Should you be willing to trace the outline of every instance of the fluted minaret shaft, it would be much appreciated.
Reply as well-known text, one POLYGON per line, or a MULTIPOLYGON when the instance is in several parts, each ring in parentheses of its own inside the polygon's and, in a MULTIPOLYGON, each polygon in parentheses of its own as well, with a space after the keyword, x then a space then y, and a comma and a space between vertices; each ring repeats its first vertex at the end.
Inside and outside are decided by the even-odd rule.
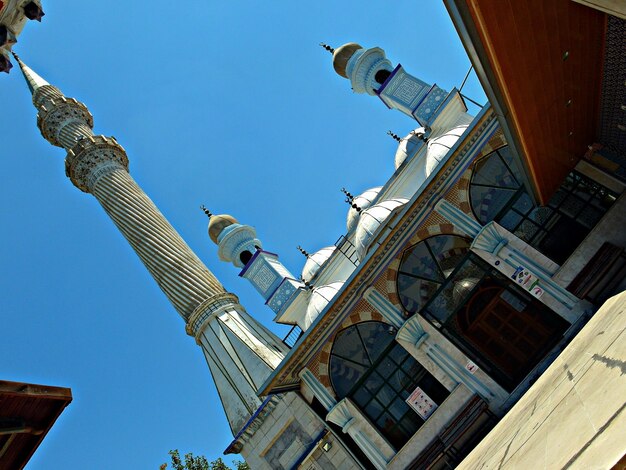
POLYGON ((67 149, 66 172, 73 184, 83 191, 94 195, 122 233, 178 312, 185 320, 187 333, 195 338, 202 349, 215 381, 228 420, 234 435, 242 428, 261 403, 255 392, 280 362, 286 353, 286 348, 278 338, 248 314, 233 294, 227 293, 219 282, 197 257, 128 173, 128 159, 125 151, 114 138, 92 134, 93 119, 85 105, 71 98, 67 98, 55 87, 49 84, 17 58, 33 97, 33 102, 38 110, 37 122, 43 136, 52 144, 67 149))
POLYGON ((121 165, 116 165, 103 173, 94 184, 91 191, 139 256, 146 267, 179 313, 187 319, 201 302, 225 291, 219 282, 197 257, 128 173, 121 165))
POLYGON ((197 257, 128 173, 128 160, 124 149, 112 138, 93 135, 93 119, 85 105, 72 98, 66 98, 59 89, 49 84, 17 58, 33 95, 33 103, 38 109, 38 125, 44 137, 54 145, 64 147, 68 152, 65 169, 73 183, 80 189, 94 195, 131 245, 160 287, 182 317, 188 319, 201 302, 225 291, 219 282, 197 257))

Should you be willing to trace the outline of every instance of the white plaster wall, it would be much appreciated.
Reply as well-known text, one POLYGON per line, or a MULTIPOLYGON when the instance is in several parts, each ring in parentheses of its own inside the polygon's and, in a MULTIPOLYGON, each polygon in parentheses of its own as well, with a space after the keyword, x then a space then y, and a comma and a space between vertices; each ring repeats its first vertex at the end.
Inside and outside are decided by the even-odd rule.
MULTIPOLYGON (((294 392, 288 392, 273 410, 260 427, 244 446, 241 453, 253 470, 274 470, 289 469, 306 451, 309 445, 324 429, 324 425, 319 417, 312 411, 307 403, 294 392), (302 433, 288 431, 294 427, 300 429, 302 433), (286 430, 289 434, 283 435, 286 430)), ((327 435, 317 446, 305 462, 315 462, 318 458, 323 465, 319 468, 341 468, 350 469, 361 468, 344 448, 342 444, 331 435, 327 435), (332 440, 330 452, 324 452, 319 445, 327 440, 332 440), (330 462, 332 467, 326 466, 330 462)), ((309 468, 305 464, 300 468, 309 468)))

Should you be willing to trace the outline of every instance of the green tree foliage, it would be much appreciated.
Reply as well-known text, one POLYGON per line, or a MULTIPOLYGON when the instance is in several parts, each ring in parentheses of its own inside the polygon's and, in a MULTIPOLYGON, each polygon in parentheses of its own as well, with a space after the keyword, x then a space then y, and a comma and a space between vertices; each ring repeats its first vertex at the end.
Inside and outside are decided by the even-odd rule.
MULTIPOLYGON (((171 458, 172 470, 233 470, 225 464, 221 457, 209 463, 205 457, 203 456, 194 457, 191 452, 184 455, 184 464, 177 449, 169 451, 171 458)), ((250 470, 250 468, 246 462, 239 461, 235 461, 236 469, 234 470, 250 470)), ((165 463, 160 466, 160 470, 166 470, 169 464, 165 463)))

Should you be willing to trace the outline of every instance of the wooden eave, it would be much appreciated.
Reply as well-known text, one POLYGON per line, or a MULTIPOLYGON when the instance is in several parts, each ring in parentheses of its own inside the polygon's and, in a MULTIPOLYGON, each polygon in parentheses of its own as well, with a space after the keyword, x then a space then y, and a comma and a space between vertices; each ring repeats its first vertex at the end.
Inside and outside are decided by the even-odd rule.
POLYGON ((528 175, 532 190, 541 204, 545 204, 567 175, 585 153, 588 146, 597 140, 606 24, 606 15, 600 11, 566 0, 444 0, 490 100, 496 101, 504 126, 511 133, 506 137, 516 148, 528 175))
POLYGON ((67 388, 6 381, 0 381, 0 469, 20 469, 24 467, 44 438, 61 413, 72 400, 71 390, 67 388))

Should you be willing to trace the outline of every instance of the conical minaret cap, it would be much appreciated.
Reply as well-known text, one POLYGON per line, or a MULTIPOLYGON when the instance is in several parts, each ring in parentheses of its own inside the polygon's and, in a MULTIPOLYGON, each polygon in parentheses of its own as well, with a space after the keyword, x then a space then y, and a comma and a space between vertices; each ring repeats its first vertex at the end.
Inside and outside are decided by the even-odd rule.
POLYGON ((43 86, 49 85, 49 83, 41 77, 25 64, 15 52, 11 52, 19 65, 23 75, 32 94, 34 94, 37 89, 43 86))

